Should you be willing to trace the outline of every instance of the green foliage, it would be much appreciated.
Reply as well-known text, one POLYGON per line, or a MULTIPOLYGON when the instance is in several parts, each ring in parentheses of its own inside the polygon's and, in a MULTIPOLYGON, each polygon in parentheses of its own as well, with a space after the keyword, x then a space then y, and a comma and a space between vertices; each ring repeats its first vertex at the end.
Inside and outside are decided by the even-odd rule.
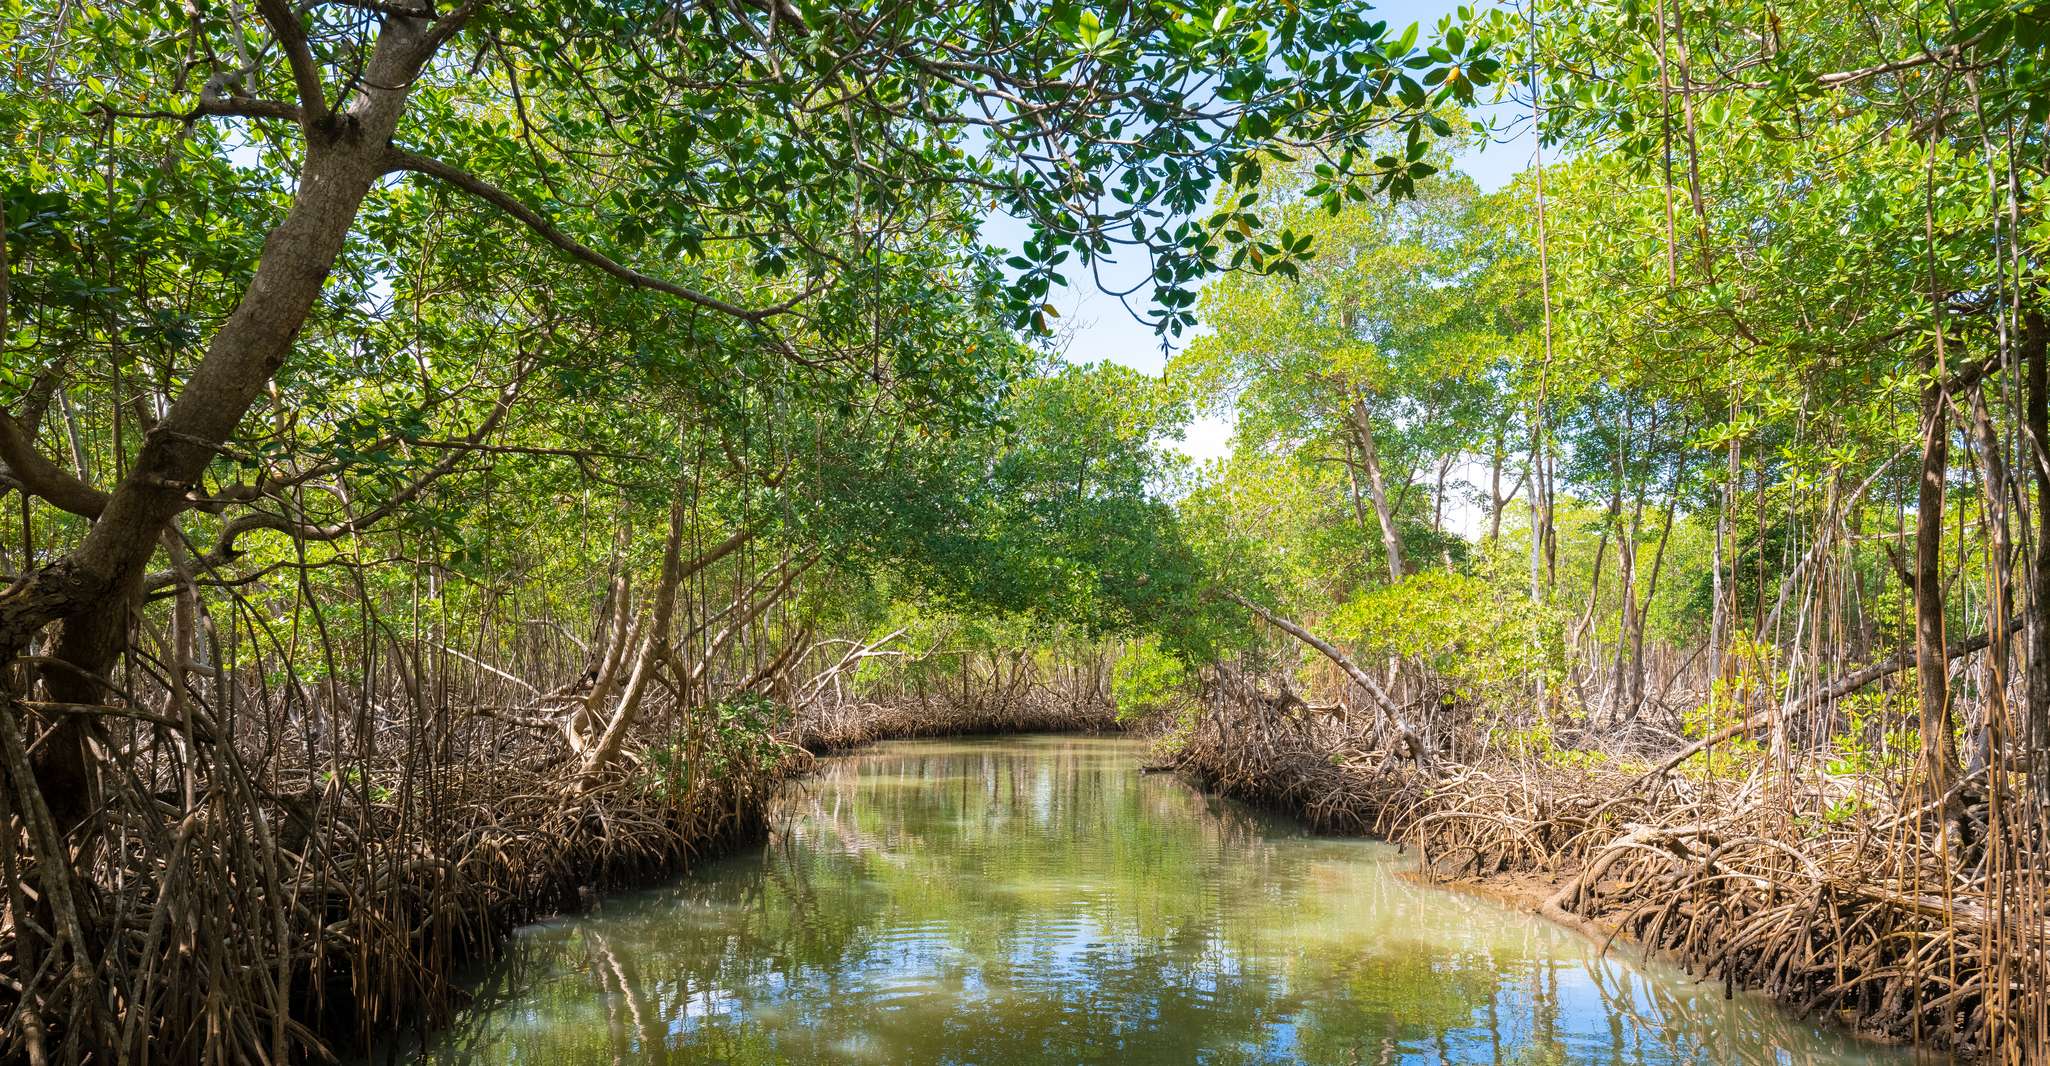
POLYGON ((914 588, 948 610, 1059 621, 1089 638, 1152 629, 1193 655, 1215 637, 1214 611, 1204 598, 1210 577, 1164 493, 1180 466, 1158 443, 1186 421, 1186 408, 1175 396, 1127 367, 1103 364, 1065 367, 1019 383, 1003 404, 1001 434, 959 439, 947 448, 935 448, 875 506, 847 513, 868 551, 902 571, 914 588))
MULTIPOLYGON (((1738 639, 1728 658, 1737 667, 1713 679, 1707 698, 1682 713, 1682 734, 1696 740, 1706 739, 1754 718, 1768 704, 1784 700, 1785 672, 1773 673, 1775 649, 1768 643, 1752 639, 1738 639)), ((1732 736, 1691 757, 1678 768, 1683 772, 1707 776, 1725 776, 1746 773, 1764 749, 1764 742, 1749 736, 1732 736)))
POLYGON ((1606 766, 1612 762, 1605 753, 1588 749, 1564 747, 1557 744, 1553 727, 1550 719, 1542 718, 1522 729, 1498 725, 1489 731, 1490 741, 1518 760, 1535 760, 1554 767, 1586 771, 1606 766))
POLYGON ((1564 678, 1562 621, 1519 602, 1517 591, 1498 588, 1476 577, 1439 570, 1410 576, 1400 584, 1363 591, 1334 611, 1324 626, 1329 633, 1381 655, 1394 655, 1416 663, 1448 685, 1448 695, 1457 701, 1501 709, 1522 701, 1532 683, 1556 683, 1564 678), (1529 617, 1530 626, 1504 625, 1504 618, 1516 615, 1529 617))
POLYGON ((1191 701, 1192 671, 1186 663, 1164 649, 1159 638, 1148 635, 1124 642, 1120 647, 1111 673, 1111 695, 1119 721, 1133 722, 1153 715, 1176 711, 1188 707, 1191 701))
MULTIPOLYGON (((1430 559, 1467 549, 1459 538, 1445 535, 1437 520, 1443 501, 1402 489, 1402 481, 1455 455, 1504 416, 1499 379, 1519 341, 1504 335, 1474 286, 1496 254, 1482 246, 1481 196, 1466 177, 1448 173, 1420 186, 1415 197, 1398 202, 1287 205, 1276 210, 1278 220, 1314 239, 1318 257, 1290 275, 1230 275, 1207 289, 1202 308, 1218 332, 1198 339, 1170 366, 1170 376, 1212 407, 1229 406, 1237 416, 1237 449, 1224 478, 1243 482, 1220 491, 1273 493, 1282 481, 1307 489, 1282 527, 1322 541, 1302 563, 1313 572, 1374 560, 1387 571, 1379 517, 1368 513, 1377 476, 1385 485, 1392 520, 1409 555, 1430 559)), ((1323 185, 1320 169, 1306 159, 1291 172, 1313 192, 1323 185)), ((1278 585, 1291 588, 1307 575, 1287 575, 1278 585)), ((1281 501, 1247 500, 1245 506, 1268 508, 1281 501)), ((1442 118, 1449 126, 1465 124, 1455 113, 1442 118)), ((1262 537, 1276 530, 1263 519, 1262 537)))
POLYGON ((702 718, 664 742, 649 747, 642 771, 643 787, 672 802, 682 802, 696 790, 723 781, 772 775, 789 750, 771 737, 771 730, 789 725, 790 710, 760 693, 745 692, 726 696, 701 712, 702 718))
MULTIPOLYGON (((238 409, 220 411, 220 439, 179 529, 214 564, 260 572, 354 566, 389 549, 356 536, 377 525, 421 563, 305 596, 377 592, 414 599, 409 625, 430 628, 531 574, 564 604, 576 573, 653 570, 645 540, 619 547, 586 535, 594 513, 659 530, 668 500, 688 481, 694 543, 745 522, 869 576, 891 570, 933 598, 998 612, 1038 612, 1101 634, 1202 614, 1200 568, 1177 536, 1146 441, 1175 421, 1139 382, 1083 385, 1040 371, 1020 337, 1046 334, 1049 295, 1115 253, 1145 263, 1163 332, 1191 326, 1196 284, 1220 270, 1291 272, 1311 251, 1307 236, 1268 220, 1285 144, 1318 145, 1319 196, 1357 202, 1415 191, 1432 139, 1451 130, 1432 109, 1471 101, 1500 71, 1486 34, 1401 32, 1343 0, 1088 8, 1065 1, 968 7, 463 4, 411 18, 339 4, 255 10, 152 0, 115 9, 17 4, 0 12, 0 122, 16 155, 0 188, 9 290, 0 403, 24 412, 33 442, 103 488, 133 461, 144 422, 175 405, 244 296, 267 235, 305 195, 309 162, 367 151, 379 172, 336 250, 305 247, 304 275, 329 279, 302 327, 298 309, 252 307, 293 324, 238 409), (369 95, 404 92, 390 145, 330 136, 369 95), (403 85, 365 85, 365 63, 434 41, 403 85), (1024 224, 1013 248, 984 243, 983 224, 998 214, 1024 224), (473 430, 494 456, 463 455, 473 430)), ((44 522, 50 552, 74 547, 86 524, 69 514, 44 522)), ((360 637, 371 619, 339 618, 360 637)))
POLYGON ((1838 702, 1835 709, 1841 717, 1841 727, 1831 739, 1831 752, 1825 768, 1832 774, 1849 776, 1873 774, 1904 775, 1911 769, 1919 746, 1918 730, 1898 724, 1912 719, 1912 688, 1904 687, 1855 694, 1838 702))
MULTIPOLYGON (((323 789, 344 788, 353 792, 365 790, 367 776, 360 767, 350 766, 322 771, 315 777, 323 789)), ((395 795, 391 788, 375 781, 369 781, 366 794, 373 804, 384 805, 391 803, 395 795)))

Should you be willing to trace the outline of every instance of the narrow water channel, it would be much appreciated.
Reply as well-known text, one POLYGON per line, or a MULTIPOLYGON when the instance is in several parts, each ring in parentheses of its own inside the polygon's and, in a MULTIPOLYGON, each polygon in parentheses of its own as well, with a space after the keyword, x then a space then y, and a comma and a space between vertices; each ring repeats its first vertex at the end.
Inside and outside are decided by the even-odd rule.
POLYGON ((1496 904, 1400 879, 1406 859, 1386 844, 1319 837, 1162 776, 1139 774, 1143 746, 1124 739, 1029 738, 884 744, 825 764, 822 774, 793 786, 768 846, 710 865, 668 888, 608 899, 596 913, 523 929, 505 962, 481 980, 476 1007, 428 1048, 428 1063, 545 1063, 1214 1064, 1269 1063, 1771 1064, 1778 1066, 1931 1062, 1834 1032, 1617 950, 1604 959, 1584 939, 1496 904))

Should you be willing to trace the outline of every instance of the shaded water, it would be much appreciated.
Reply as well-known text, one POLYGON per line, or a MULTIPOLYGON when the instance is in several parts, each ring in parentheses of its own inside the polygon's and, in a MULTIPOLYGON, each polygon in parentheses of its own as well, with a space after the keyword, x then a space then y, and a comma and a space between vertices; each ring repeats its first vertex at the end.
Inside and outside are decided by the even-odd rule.
POLYGON ((1399 879, 1404 858, 1382 843, 1317 837, 1164 776, 1140 776, 1141 744, 1119 739, 1008 738, 1002 740, 888 743, 830 763, 787 795, 773 842, 662 889, 607 900, 596 914, 526 928, 480 988, 478 1005, 428 1050, 431 1063, 1234 1063, 1801 1064, 1910 1063, 1907 1053, 1869 1046, 1660 966, 1604 959, 1582 938, 1489 902, 1399 879))

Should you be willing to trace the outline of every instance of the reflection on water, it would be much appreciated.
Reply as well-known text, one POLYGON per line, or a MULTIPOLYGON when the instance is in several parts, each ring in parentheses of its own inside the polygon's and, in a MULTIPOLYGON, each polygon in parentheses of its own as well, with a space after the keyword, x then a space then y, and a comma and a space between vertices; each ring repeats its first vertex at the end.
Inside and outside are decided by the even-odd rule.
POLYGON ((1579 937, 1485 901, 1414 885, 1395 876, 1402 859, 1385 844, 1314 837, 1165 777, 1139 775, 1140 745, 1125 740, 1031 738, 886 744, 832 763, 788 796, 779 834, 766 848, 708 866, 666 889, 608 900, 596 915, 527 928, 479 990, 478 1006, 429 1049, 429 1063, 1281 1063, 1768 1064, 1909 1063, 1906 1053, 1873 1048, 1665 970, 1601 958, 1579 937))

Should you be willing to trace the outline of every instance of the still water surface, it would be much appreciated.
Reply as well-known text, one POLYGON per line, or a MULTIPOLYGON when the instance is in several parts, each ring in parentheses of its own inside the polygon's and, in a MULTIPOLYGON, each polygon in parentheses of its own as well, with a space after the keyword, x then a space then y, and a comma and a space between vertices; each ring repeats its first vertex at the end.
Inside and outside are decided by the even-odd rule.
POLYGON ((508 959, 480 983, 478 1005, 427 1050, 428 1063, 638 1063, 1119 1064, 1362 1063, 1447 1064, 1904 1064, 1921 1061, 1790 1017, 1755 998, 1735 998, 1620 949, 1604 960, 1584 939, 1493 903, 1401 880, 1404 857, 1383 843, 1310 836, 1288 823, 1200 794, 1172 777, 1138 774, 1144 747, 1134 740, 1035 738, 883 744, 835 761, 788 793, 771 844, 700 869, 668 888, 608 899, 595 914, 532 926, 518 933, 508 959))

